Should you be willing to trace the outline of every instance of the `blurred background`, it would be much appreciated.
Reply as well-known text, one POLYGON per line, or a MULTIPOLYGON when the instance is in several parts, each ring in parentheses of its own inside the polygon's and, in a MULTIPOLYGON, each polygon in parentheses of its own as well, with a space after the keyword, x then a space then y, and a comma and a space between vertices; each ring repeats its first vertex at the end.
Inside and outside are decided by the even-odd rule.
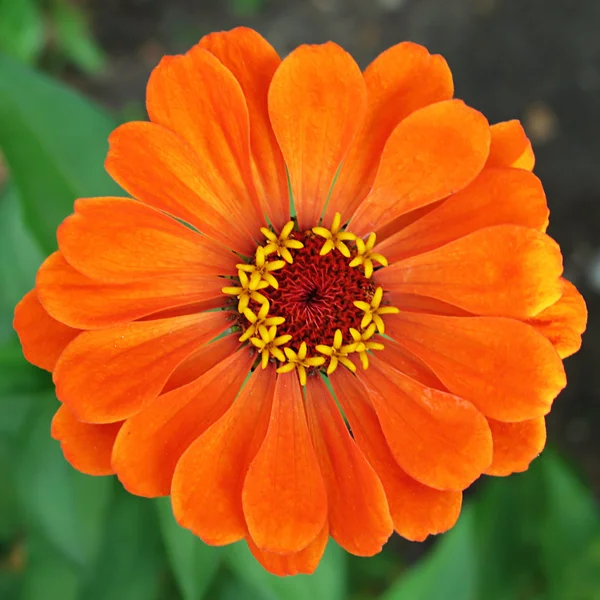
POLYGON ((600 4, 599 0, 167 0, 0 0, 0 600, 65 600, 600 600, 600 520, 597 501, 600 493, 600 327, 600 4), (381 50, 402 40, 416 41, 445 56, 454 72, 457 96, 484 113, 493 122, 519 117, 531 137, 552 213, 549 233, 563 246, 566 274, 587 299, 590 317, 582 351, 566 361, 569 384, 548 419, 549 447, 527 473, 504 479, 483 478, 467 494, 465 511, 454 531, 419 545, 394 537, 379 556, 358 560, 331 544, 315 576, 280 580, 261 571, 242 544, 225 549, 208 548, 173 523, 168 503, 130 498, 112 478, 91 478, 72 471, 49 435, 49 422, 56 405, 49 376, 25 363, 11 326, 13 305, 31 288, 41 259, 55 248, 55 227, 71 210, 75 197, 114 194, 116 189, 102 169, 107 136, 116 123, 144 117, 144 94, 147 77, 162 55, 186 50, 206 33, 242 24, 256 28, 284 55, 301 43, 334 40, 350 51, 364 68, 381 50))

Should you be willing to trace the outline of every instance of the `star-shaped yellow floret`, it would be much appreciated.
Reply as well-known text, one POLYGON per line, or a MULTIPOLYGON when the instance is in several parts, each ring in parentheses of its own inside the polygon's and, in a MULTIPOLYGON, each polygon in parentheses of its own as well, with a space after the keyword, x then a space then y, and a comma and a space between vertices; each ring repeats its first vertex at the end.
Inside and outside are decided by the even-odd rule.
POLYGON ((300 347, 298 353, 294 352, 291 348, 287 347, 284 349, 288 362, 277 369, 277 373, 286 373, 297 369, 301 385, 306 386, 307 377, 306 368, 321 366, 326 361, 325 357, 307 357, 307 345, 303 341, 300 347))
POLYGON ((380 315, 391 314, 397 314, 400 312, 398 308, 390 306, 380 306, 383 296, 383 289, 378 286, 371 300, 370 304, 363 301, 354 301, 355 306, 365 313, 361 320, 360 327, 364 330, 372 322, 374 323, 377 329, 378 333, 383 334, 385 330, 384 322, 380 315))
POLYGON ((365 243, 361 238, 356 238, 356 255, 349 264, 350 267, 355 267, 363 264, 365 278, 371 278, 374 269, 373 265, 373 261, 377 262, 383 266, 388 266, 388 260, 381 254, 372 252, 376 239, 376 233, 371 233, 365 243))
POLYGON ((258 247, 256 251, 255 262, 254 264, 236 264, 237 268, 242 271, 250 274, 250 282, 258 282, 262 280, 265 281, 274 288, 276 289, 280 286, 272 273, 274 271, 282 268, 286 265, 285 261, 279 260, 268 262, 266 259, 265 251, 263 247, 258 247))
POLYGON ((327 254, 335 248, 339 250, 343 256, 350 259, 351 253, 348 247, 344 242, 347 241, 352 241, 356 239, 355 235, 349 232, 340 232, 341 220, 340 212, 335 214, 330 230, 324 227, 313 227, 312 230, 315 234, 325 239, 326 240, 320 251, 320 255, 323 256, 327 254))
POLYGON ((287 335, 277 336, 277 327, 274 325, 267 329, 266 327, 260 328, 258 332, 259 335, 251 338, 250 341, 261 353, 261 365, 264 370, 267 366, 271 355, 283 363, 287 359, 280 347, 292 339, 292 335, 287 335))
POLYGON ((343 345, 342 333, 340 329, 336 329, 332 346, 320 345, 316 345, 316 350, 321 353, 330 358, 330 361, 327 370, 328 375, 335 371, 339 363, 340 363, 353 372, 356 372, 356 367, 348 357, 348 354, 353 352, 355 348, 355 344, 347 345, 343 345))
POLYGON ((261 304, 268 302, 268 299, 257 290, 265 289, 269 285, 267 281, 259 279, 252 281, 243 270, 238 270, 238 277, 240 281, 240 286, 232 287, 224 287, 221 291, 225 294, 236 296, 238 299, 238 311, 242 314, 248 306, 251 299, 261 304))
POLYGON ((276 316, 269 316, 270 305, 268 301, 261 305, 259 310, 256 314, 249 308, 247 308, 242 312, 250 324, 248 327, 239 339, 240 343, 249 339, 264 328, 266 330, 273 325, 278 326, 285 322, 285 318, 276 316))
POLYGON ((298 249, 303 248, 303 244, 300 241, 289 238, 294 228, 294 221, 289 221, 283 228, 279 236, 265 227, 261 228, 261 231, 268 241, 264 248, 265 255, 275 253, 291 265, 293 262, 293 258, 290 249, 298 249))
POLYGON ((353 328, 350 328, 350 333, 354 341, 353 346, 354 351, 358 353, 362 365, 365 370, 369 368, 369 360, 367 352, 370 350, 384 350, 384 345, 378 342, 370 341, 376 330, 376 325, 372 322, 366 329, 360 332, 353 328))

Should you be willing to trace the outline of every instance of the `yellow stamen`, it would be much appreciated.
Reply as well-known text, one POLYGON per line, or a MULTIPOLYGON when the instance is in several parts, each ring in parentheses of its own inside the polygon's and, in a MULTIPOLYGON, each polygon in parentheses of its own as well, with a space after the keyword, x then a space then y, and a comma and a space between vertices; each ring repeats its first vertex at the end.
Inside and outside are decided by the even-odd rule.
POLYGON ((358 353, 362 365, 365 370, 369 368, 369 360, 367 352, 373 350, 383 350, 385 346, 381 343, 372 341, 370 339, 374 334, 376 330, 376 325, 372 322, 364 331, 360 332, 353 328, 350 328, 350 333, 354 341, 352 345, 354 351, 358 353))
POLYGON ((263 327, 258 330, 259 335, 251 338, 250 341, 261 353, 261 365, 264 370, 267 366, 271 356, 284 363, 287 358, 279 346, 286 344, 292 339, 291 335, 276 336, 276 324, 268 328, 263 327))
POLYGON ((330 229, 322 227, 313 227, 312 230, 315 234, 325 239, 326 240, 320 251, 320 255, 323 256, 327 254, 335 248, 345 257, 350 259, 351 253, 348 247, 344 242, 347 241, 352 241, 356 239, 355 235, 347 231, 340 232, 341 220, 341 214, 336 212, 330 229))
POLYGON ((348 354, 354 352, 355 344, 347 345, 342 345, 343 342, 341 330, 337 329, 334 336, 334 340, 332 346, 320 345, 316 345, 316 350, 328 357, 330 360, 327 370, 327 374, 329 375, 335 371, 339 363, 340 363, 353 372, 356 372, 356 367, 348 357, 347 359, 348 354))
POLYGON ((267 329, 273 325, 278 326, 285 322, 285 318, 274 316, 268 316, 270 308, 269 302, 268 302, 262 304, 259 310, 255 315, 248 307, 242 312, 250 324, 248 327, 239 339, 240 343, 249 339, 262 328, 267 329))
POLYGON ((222 293, 238 297, 238 312, 243 313, 248 306, 251 299, 261 304, 268 302, 268 299, 262 294, 260 294, 258 290, 264 289, 269 286, 268 282, 260 279, 252 281, 243 270, 238 270, 238 277, 240 281, 240 286, 232 287, 225 287, 221 289, 222 293))
POLYGON ((273 271, 283 268, 287 264, 283 260, 267 262, 264 248, 258 247, 256 251, 255 264, 236 264, 237 268, 242 271, 250 274, 250 282, 263 280, 276 289, 279 287, 278 282, 272 274, 273 271))
POLYGON ((370 304, 363 301, 354 301, 353 304, 365 313, 361 321, 360 326, 363 330, 368 327, 372 321, 375 325, 379 334, 383 334, 385 331, 385 326, 381 315, 390 314, 397 314, 400 312, 398 308, 390 306, 380 306, 383 296, 383 288, 377 287, 370 304))
POLYGON ((307 380, 307 376, 306 369, 312 367, 318 367, 325 363, 325 357, 307 357, 307 345, 303 341, 300 347, 298 353, 294 352, 291 348, 287 347, 284 348, 285 355, 287 358, 288 362, 277 369, 277 373, 287 373, 297 369, 301 385, 305 387, 307 380))
POLYGON ((355 267, 361 265, 363 265, 365 277, 369 279, 372 275, 374 270, 373 261, 377 262, 386 268, 389 265, 387 259, 381 254, 372 252, 376 239, 376 233, 371 233, 365 243, 361 238, 356 238, 356 255, 349 264, 350 267, 355 267))
POLYGON ((289 221, 283 228, 278 237, 275 233, 264 227, 260 230, 267 239, 267 243, 264 247, 264 251, 265 255, 275 253, 291 265, 293 262, 293 258, 290 249, 298 249, 303 248, 303 244, 299 241, 289 237, 293 231, 294 225, 294 221, 289 221))

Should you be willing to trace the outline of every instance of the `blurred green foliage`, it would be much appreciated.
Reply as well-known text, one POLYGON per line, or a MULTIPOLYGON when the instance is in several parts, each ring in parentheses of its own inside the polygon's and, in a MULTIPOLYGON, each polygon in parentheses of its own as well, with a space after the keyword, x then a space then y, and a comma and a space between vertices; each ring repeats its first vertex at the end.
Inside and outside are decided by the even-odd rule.
MULTIPOLYGON (((91 478, 74 471, 63 458, 58 444, 49 436, 50 420, 57 406, 49 375, 32 367, 24 359, 11 325, 13 305, 34 284, 35 272, 44 256, 55 249, 55 227, 71 211, 75 197, 119 193, 103 169, 107 135, 114 126, 112 118, 72 91, 25 64, 35 62, 41 51, 42 11, 53 5, 55 16, 70 5, 0 0, 0 44, 6 54, 0 56, 0 151, 7 163, 0 190, 0 549, 0 599, 5 600, 407 600, 600 600, 600 519, 595 500, 570 467, 550 449, 526 474, 483 482, 467 505, 457 527, 437 540, 413 566, 403 564, 401 554, 389 546, 380 555, 366 560, 348 556, 332 542, 316 574, 282 579, 267 574, 254 560, 244 544, 212 549, 175 524, 168 500, 151 501, 127 495, 113 478, 91 478)), ((65 47, 89 65, 93 63, 77 36, 84 35, 76 17, 63 17, 62 31, 73 37, 65 47)))
POLYGON ((96 73, 104 67, 105 60, 102 51, 90 35, 84 13, 69 0, 0 0, 0 51, 8 55, 30 64, 36 63, 44 53, 57 68, 69 63, 88 73, 96 73))
POLYGON ((251 16, 260 12, 265 4, 265 0, 228 0, 229 4, 229 9, 232 14, 238 17, 244 17, 251 16))

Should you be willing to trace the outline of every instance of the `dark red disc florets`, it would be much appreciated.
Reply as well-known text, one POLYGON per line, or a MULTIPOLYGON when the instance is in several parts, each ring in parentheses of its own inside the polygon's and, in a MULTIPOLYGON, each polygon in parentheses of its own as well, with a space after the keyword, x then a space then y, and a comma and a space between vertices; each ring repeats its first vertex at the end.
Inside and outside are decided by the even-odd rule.
POLYGON ((279 285, 278 289, 269 288, 261 292, 268 298, 271 305, 269 314, 284 317, 286 321, 276 329, 278 335, 292 334, 289 346, 297 349, 304 340, 311 351, 319 344, 331 346, 336 329, 341 329, 344 340, 350 342, 349 327, 359 329, 364 312, 354 306, 353 302, 359 300, 370 302, 376 287, 372 279, 367 279, 360 268, 352 268, 348 266, 349 260, 336 249, 323 256, 319 254, 324 243, 323 239, 310 232, 293 236, 304 244, 303 248, 292 251, 293 262, 275 273, 279 285))

